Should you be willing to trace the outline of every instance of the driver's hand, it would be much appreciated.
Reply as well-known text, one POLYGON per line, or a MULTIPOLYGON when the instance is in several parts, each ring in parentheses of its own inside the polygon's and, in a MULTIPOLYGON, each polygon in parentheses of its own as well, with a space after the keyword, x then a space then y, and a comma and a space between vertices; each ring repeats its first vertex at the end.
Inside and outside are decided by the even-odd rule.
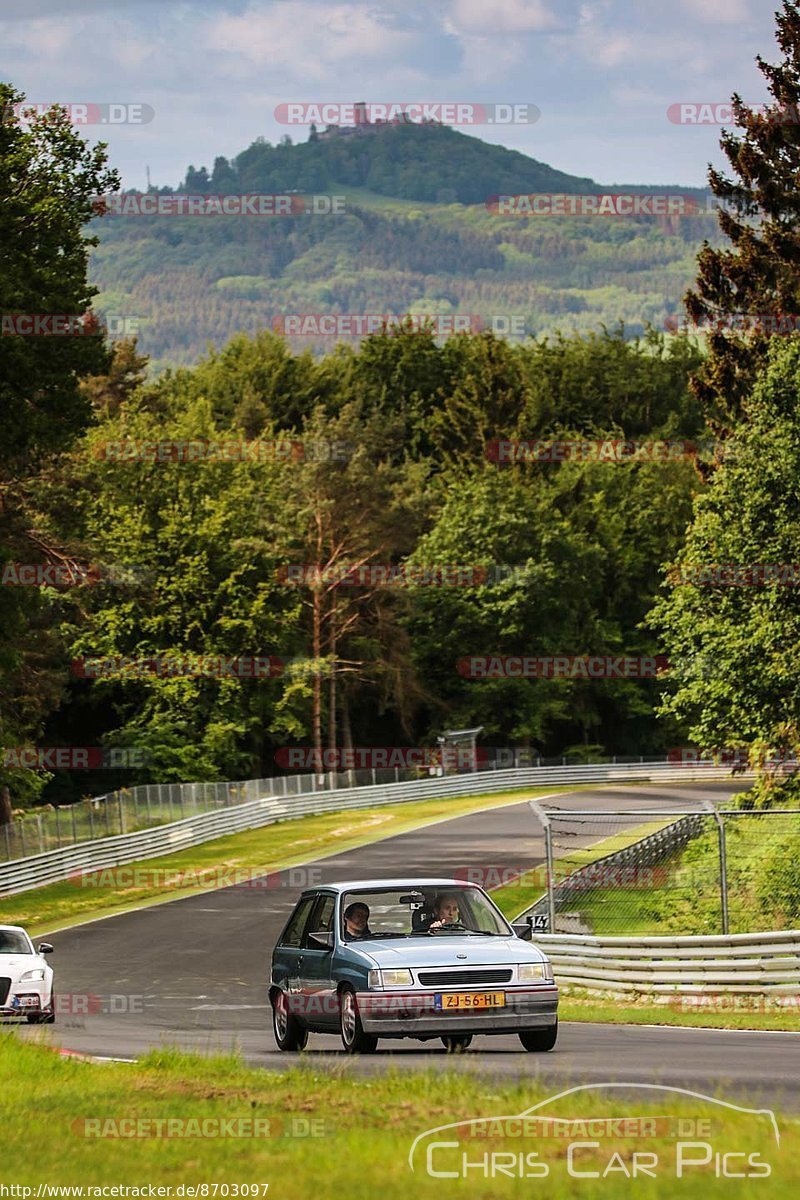
POLYGON ((442 927, 444 922, 440 919, 433 922, 429 925, 429 929, 436 929, 442 927))

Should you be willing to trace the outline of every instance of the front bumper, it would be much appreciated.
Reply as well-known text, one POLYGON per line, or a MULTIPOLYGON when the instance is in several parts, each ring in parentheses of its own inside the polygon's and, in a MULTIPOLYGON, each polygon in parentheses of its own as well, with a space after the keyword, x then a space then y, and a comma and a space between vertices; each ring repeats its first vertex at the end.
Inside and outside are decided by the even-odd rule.
POLYGON ((434 1008, 434 996, 442 990, 362 992, 356 995, 362 1027, 365 1032, 381 1036, 441 1036, 450 1033, 501 1034, 552 1026, 557 1019, 558 989, 553 985, 531 987, 508 987, 493 989, 460 989, 470 991, 504 990, 506 1003, 504 1007, 445 1011, 434 1008))
POLYGON ((44 1013, 49 1011, 42 997, 36 993, 21 992, 14 996, 9 996, 4 1004, 0 1008, 0 1018, 19 1017, 44 1013))

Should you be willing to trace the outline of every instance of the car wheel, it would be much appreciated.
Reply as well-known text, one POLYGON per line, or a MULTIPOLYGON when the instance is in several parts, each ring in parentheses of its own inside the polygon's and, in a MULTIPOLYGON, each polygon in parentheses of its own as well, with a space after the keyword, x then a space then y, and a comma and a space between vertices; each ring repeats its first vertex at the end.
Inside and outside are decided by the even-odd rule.
POLYGON ((550 1026, 540 1029, 524 1031, 519 1033, 520 1040, 525 1050, 531 1052, 545 1052, 551 1050, 556 1044, 558 1029, 558 1022, 550 1026))
POLYGON ((467 1050, 473 1039, 473 1034, 467 1034, 463 1035, 443 1035, 441 1039, 447 1053, 461 1053, 467 1050))
POLYGON ((289 1011, 287 999, 284 992, 279 991, 272 997, 273 1021, 273 1031, 276 1044, 281 1051, 298 1051, 305 1048, 308 1038, 308 1032, 289 1011))
POLYGON ((375 1051, 378 1041, 377 1037, 365 1033, 362 1026, 355 993, 349 987, 340 992, 340 1030, 343 1047, 347 1053, 371 1053, 375 1051))

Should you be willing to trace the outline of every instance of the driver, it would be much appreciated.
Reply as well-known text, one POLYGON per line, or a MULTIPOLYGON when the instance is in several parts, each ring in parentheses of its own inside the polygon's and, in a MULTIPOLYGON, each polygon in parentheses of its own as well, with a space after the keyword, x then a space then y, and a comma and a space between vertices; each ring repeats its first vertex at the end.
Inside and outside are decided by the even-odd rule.
POLYGON ((362 902, 354 902, 347 906, 343 914, 345 930, 344 935, 347 941, 367 938, 372 936, 368 926, 370 910, 367 904, 362 902))
POLYGON ((433 913, 433 918, 428 928, 429 930, 438 929, 444 926, 460 924, 458 897, 451 893, 444 893, 437 896, 434 902, 433 913))

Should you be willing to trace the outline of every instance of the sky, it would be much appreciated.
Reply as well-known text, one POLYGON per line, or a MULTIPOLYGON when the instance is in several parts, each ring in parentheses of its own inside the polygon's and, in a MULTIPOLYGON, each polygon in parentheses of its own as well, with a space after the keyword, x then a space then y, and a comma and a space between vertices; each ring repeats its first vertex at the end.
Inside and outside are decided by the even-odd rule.
MULTIPOLYGON (((289 128, 275 119, 276 106, 292 102, 442 102, 534 104, 541 114, 534 123, 474 126, 463 131, 513 148, 567 172, 609 183, 704 185, 708 162, 723 163, 718 144, 721 124, 677 124, 666 115, 672 104, 725 104, 735 90, 750 104, 769 99, 754 55, 777 60, 774 15, 779 0, 473 0, 407 0, 403 3, 361 0, 29 0, 0 0, 0 76, 38 103, 142 105, 148 122, 85 127, 90 140, 108 140, 112 165, 120 170, 125 188, 144 188, 148 165, 154 185, 177 185, 189 164, 211 167, 216 156, 233 157, 259 136, 276 143, 287 131, 295 141, 307 140, 307 126, 289 128)), ((137 109, 115 109, 113 114, 137 116, 137 109)))

